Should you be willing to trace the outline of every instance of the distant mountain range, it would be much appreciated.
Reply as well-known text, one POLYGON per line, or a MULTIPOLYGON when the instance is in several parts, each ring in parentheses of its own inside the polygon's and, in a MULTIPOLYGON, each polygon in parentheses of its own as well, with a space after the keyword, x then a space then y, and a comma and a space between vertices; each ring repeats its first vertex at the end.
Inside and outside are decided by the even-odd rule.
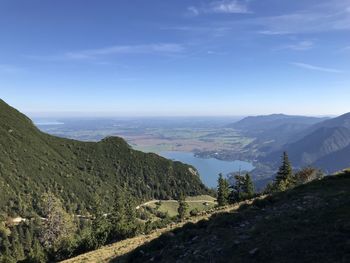
POLYGON ((41 195, 46 191, 51 190, 71 209, 76 212, 89 211, 94 195, 99 195, 102 200, 102 205, 107 208, 111 202, 112 194, 115 188, 127 185, 135 197, 142 200, 175 198, 181 193, 188 195, 196 195, 209 192, 201 182, 199 176, 193 167, 179 162, 174 162, 154 154, 148 154, 134 150, 122 139, 117 137, 109 137, 97 142, 84 142, 56 137, 43 133, 35 127, 30 119, 0 100, 0 212, 23 215, 35 211, 40 201, 41 195))
POLYGON ((254 142, 247 147, 259 151, 258 161, 264 163, 269 163, 275 167, 278 165, 280 157, 283 151, 287 151, 292 162, 295 167, 312 166, 320 167, 327 172, 334 172, 345 168, 350 167, 350 112, 335 118, 322 118, 298 116, 290 116, 281 114, 277 114, 264 116, 248 117, 229 126, 240 131, 242 134, 256 138, 254 142))
POLYGON ((320 122, 327 120, 327 118, 323 118, 300 116, 295 116, 280 114, 274 114, 270 115, 247 117, 228 126, 239 130, 243 135, 256 138, 255 144, 264 152, 270 152, 278 149, 285 144, 291 141, 295 138, 295 135, 320 122))

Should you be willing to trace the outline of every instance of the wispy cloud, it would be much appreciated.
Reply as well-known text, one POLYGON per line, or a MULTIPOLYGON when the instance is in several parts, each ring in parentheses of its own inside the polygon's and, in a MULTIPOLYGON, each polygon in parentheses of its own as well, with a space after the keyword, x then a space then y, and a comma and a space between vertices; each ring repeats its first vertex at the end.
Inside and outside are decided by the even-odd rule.
POLYGON ((266 30, 262 30, 257 32, 260 34, 267 35, 282 35, 289 34, 289 32, 283 31, 276 31, 266 30))
POLYGON ((301 41, 296 43, 283 46, 279 49, 287 49, 297 51, 304 51, 312 49, 314 46, 314 45, 313 41, 309 41, 307 40, 305 41, 301 41))
POLYGON ((268 35, 280 35, 304 33, 311 33, 326 32, 344 30, 350 30, 350 5, 349 1, 341 1, 332 1, 326 4, 315 5, 313 8, 292 13, 273 16, 255 18, 247 22, 263 27, 258 33, 268 35))
POLYGON ((252 13, 249 9, 247 5, 247 1, 229 0, 223 0, 221 1, 215 1, 198 7, 192 6, 188 7, 187 10, 189 13, 195 16, 202 14, 218 13, 227 14, 247 14, 252 13))
MULTIPOLYGON (((254 13, 254 16, 246 16, 240 17, 230 20, 224 20, 206 21, 202 24, 169 28, 168 29, 188 31, 196 33, 201 33, 210 35, 215 34, 219 31, 220 36, 229 35, 233 32, 243 32, 245 35, 249 33, 270 36, 294 35, 322 33, 341 31, 350 31, 350 4, 349 0, 335 0, 330 2, 307 6, 302 10, 284 13, 277 15, 265 15, 262 13, 254 13)), ((223 13, 240 13, 247 14, 252 13, 248 5, 254 1, 245 1, 215 1, 209 4, 205 4, 200 6, 189 6, 188 13, 193 16, 197 16, 202 14, 223 13), (228 3, 233 3, 230 8, 228 3)), ((304 46, 299 49, 307 49, 308 47, 304 46)), ((300 48, 295 46, 294 49, 300 48)))
POLYGON ((343 71, 342 70, 334 69, 335 68, 322 67, 309 64, 297 62, 292 62, 291 65, 301 68, 309 70, 325 72, 332 73, 343 73, 343 71))
POLYGON ((26 57, 34 59, 43 60, 82 60, 104 58, 110 56, 124 55, 141 54, 158 54, 162 55, 171 54, 176 54, 181 53, 185 51, 184 45, 171 43, 159 43, 157 44, 131 45, 120 45, 105 47, 101 48, 67 52, 60 55, 36 56, 31 55, 26 57))

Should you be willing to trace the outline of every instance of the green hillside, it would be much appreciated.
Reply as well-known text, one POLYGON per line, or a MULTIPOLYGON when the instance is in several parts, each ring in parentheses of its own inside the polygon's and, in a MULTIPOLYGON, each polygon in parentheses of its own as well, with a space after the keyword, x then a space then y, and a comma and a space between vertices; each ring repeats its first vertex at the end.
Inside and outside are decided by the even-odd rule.
POLYGON ((194 224, 190 223, 181 228, 165 234, 149 243, 140 247, 129 255, 116 259, 112 262, 277 262, 350 262, 350 245, 349 241, 350 231, 350 171, 345 172, 306 184, 285 192, 278 193, 261 200, 255 200, 252 205, 244 205, 237 211, 218 214, 194 224))
POLYGON ((67 208, 78 213, 88 212, 94 195, 98 194, 101 198, 106 209, 111 197, 111 193, 116 186, 128 185, 134 196, 141 200, 174 198, 181 192, 187 195, 195 195, 207 193, 207 189, 201 182, 193 167, 177 162, 171 161, 154 154, 148 154, 133 150, 123 139, 115 137, 106 138, 99 142, 83 142, 55 137, 41 132, 33 125, 30 119, 0 100, 0 211, 13 215, 16 214, 25 215, 33 212, 40 203, 40 196, 49 189, 62 199, 67 208))

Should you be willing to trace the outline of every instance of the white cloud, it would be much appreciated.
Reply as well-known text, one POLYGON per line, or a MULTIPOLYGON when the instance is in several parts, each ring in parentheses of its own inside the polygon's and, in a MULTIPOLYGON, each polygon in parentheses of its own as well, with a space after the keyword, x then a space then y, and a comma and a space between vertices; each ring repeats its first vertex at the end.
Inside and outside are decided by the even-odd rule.
MULTIPOLYGON (((238 32, 240 30, 246 33, 249 32, 256 34, 257 33, 262 35, 273 36, 308 34, 321 33, 340 31, 350 31, 350 12, 346 9, 350 8, 349 0, 343 1, 339 0, 335 0, 330 2, 310 6, 298 11, 267 16, 263 14, 257 13, 253 17, 249 16, 242 17, 232 20, 206 22, 205 24, 189 27, 182 27, 182 30, 204 33, 216 33, 218 28, 226 28, 220 34, 231 34, 232 31, 238 32)), ((241 5, 241 8, 236 8, 234 4, 230 7, 226 4, 232 1, 216 1, 209 4, 188 8, 189 12, 193 15, 197 15, 209 13, 228 12, 234 12, 251 13, 247 5, 249 1, 245 1, 233 1, 233 3, 241 5)), ((306 48, 307 47, 301 47, 301 49, 306 48)), ((293 47, 296 49, 299 47, 293 47)))
POLYGON ((271 35, 297 34, 300 33, 311 33, 326 32, 344 30, 350 30, 350 14, 347 10, 350 6, 349 1, 332 1, 325 4, 315 5, 313 8, 292 13, 273 16, 255 18, 245 22, 258 26, 263 28, 259 32, 260 34, 271 35))
POLYGON ((113 46, 94 49, 90 49, 84 50, 67 52, 61 55, 37 56, 26 56, 29 58, 40 60, 77 60, 96 59, 102 57, 121 55, 144 54, 163 54, 161 55, 181 53, 181 52, 185 51, 185 47, 181 44, 167 43, 159 43, 157 44, 131 45, 119 45, 113 46))
POLYGON ((239 1, 233 0, 235 1, 221 1, 215 2, 211 4, 211 10, 216 13, 242 13, 240 14, 250 13, 246 4, 242 3, 237 2, 239 1))
POLYGON ((296 66, 300 68, 316 71, 326 72, 331 73, 342 73, 343 71, 337 69, 325 67, 322 67, 309 64, 297 62, 292 62, 291 65, 296 66))
POLYGON ((202 5, 201 7, 197 7, 191 6, 187 8, 188 12, 191 14, 196 16, 200 14, 220 13, 225 14, 247 14, 252 13, 249 9, 247 5, 246 1, 231 0, 222 0, 220 1, 216 1, 209 3, 211 4, 202 5))
POLYGON ((257 32, 260 34, 267 35, 282 35, 289 34, 289 32, 283 31, 285 32, 281 31, 276 31, 266 30, 262 30, 257 32))
POLYGON ((192 6, 191 6, 187 8, 188 12, 193 15, 196 16, 200 14, 200 12, 196 7, 192 6))
POLYGON ((287 45, 281 48, 282 49, 288 49, 296 51, 303 51, 312 49, 314 47, 314 43, 311 41, 300 41, 300 42, 293 44, 287 45))

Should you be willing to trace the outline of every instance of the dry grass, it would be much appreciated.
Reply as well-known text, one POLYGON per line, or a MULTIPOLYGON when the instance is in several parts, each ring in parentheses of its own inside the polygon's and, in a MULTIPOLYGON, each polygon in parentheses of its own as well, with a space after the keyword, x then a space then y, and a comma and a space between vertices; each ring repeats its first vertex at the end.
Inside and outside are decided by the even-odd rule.
MULTIPOLYGON (((189 218, 183 222, 179 223, 171 223, 168 227, 161 229, 155 231, 148 235, 143 235, 128 239, 106 246, 94 251, 78 256, 74 258, 63 261, 65 263, 81 263, 85 262, 92 263, 98 263, 109 262, 113 259, 123 256, 132 251, 138 247, 147 243, 157 238, 162 234, 173 230, 181 227, 185 224, 190 222, 195 223, 201 220, 205 219, 209 219, 213 214, 231 211, 237 210, 242 204, 250 204, 254 200, 248 200, 235 205, 225 207, 218 209, 213 209, 195 217, 189 218)), ((123 262, 123 258, 120 258, 120 262, 123 262)))

